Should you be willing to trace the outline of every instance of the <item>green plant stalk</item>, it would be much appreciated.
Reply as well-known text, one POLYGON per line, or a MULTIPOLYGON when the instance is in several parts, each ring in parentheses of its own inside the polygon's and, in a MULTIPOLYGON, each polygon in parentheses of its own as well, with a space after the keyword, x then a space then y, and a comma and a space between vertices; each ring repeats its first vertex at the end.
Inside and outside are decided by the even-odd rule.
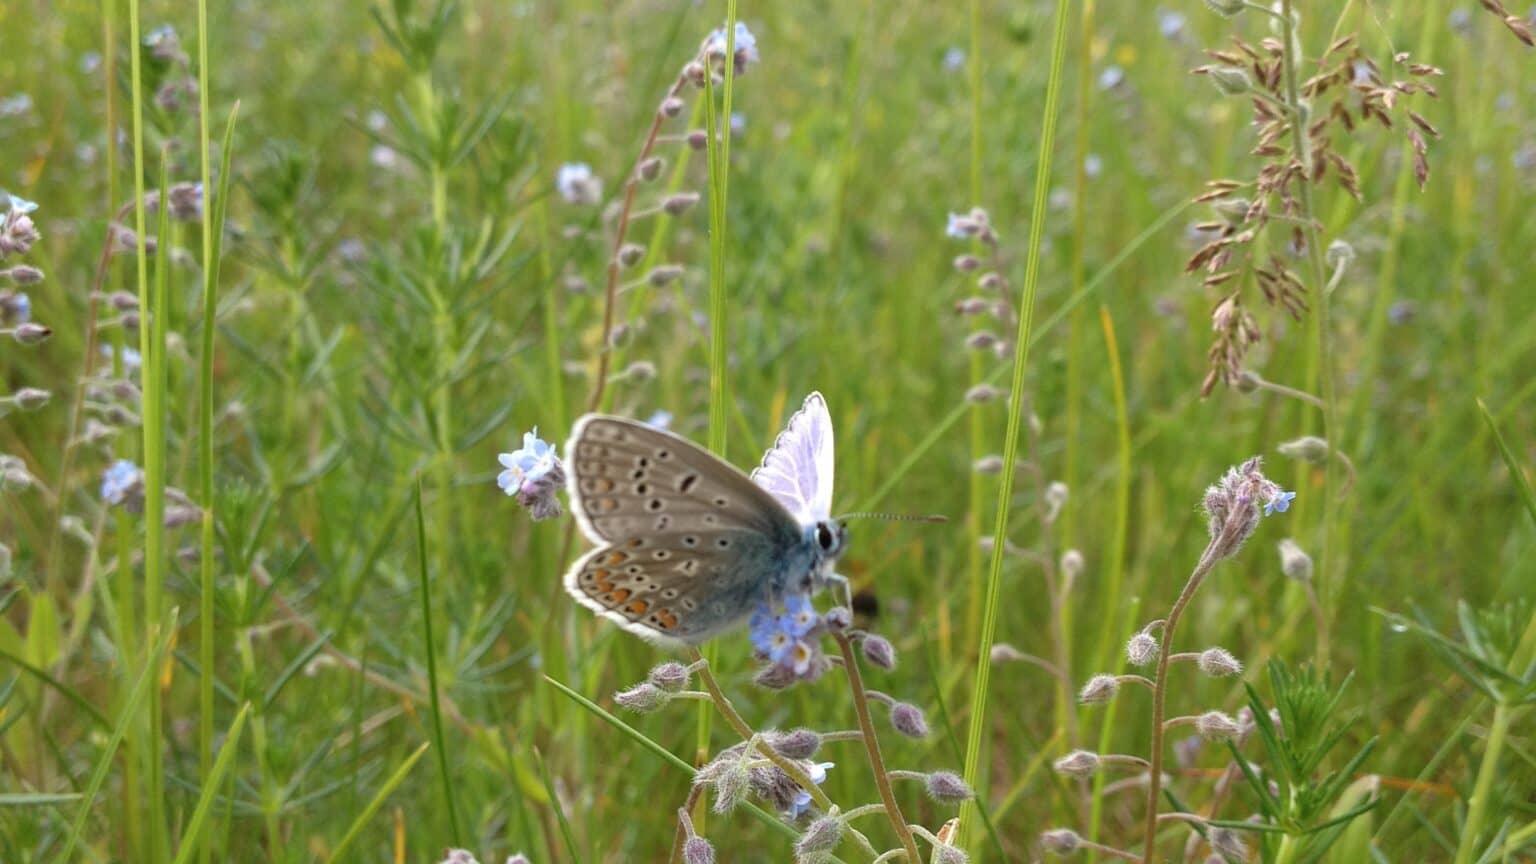
MULTIPOLYGON (((125 508, 114 508, 114 544, 116 555, 113 592, 116 606, 120 699, 127 699, 133 685, 131 669, 137 655, 135 594, 136 582, 132 567, 134 525, 125 508)), ((141 741, 133 727, 123 743, 123 831, 125 849, 137 851, 143 850, 140 762, 141 741)), ((108 128, 117 129, 117 23, 119 12, 117 0, 103 0, 103 50, 104 90, 108 128)), ((119 204, 118 147, 107 147, 104 152, 107 177, 107 213, 114 214, 119 204)), ((124 328, 113 328, 111 338, 113 349, 111 364, 114 378, 123 378, 124 328)), ((120 436, 117 453, 124 458, 130 455, 131 436, 120 436)), ((106 257, 108 264, 103 271, 103 290, 110 290, 110 257, 106 257)), ((66 478, 61 474, 60 497, 62 507, 66 478)), ((110 232, 104 243, 109 250, 114 240, 110 232)), ((109 223, 108 232, 116 231, 114 225, 109 223)), ((132 97, 136 103, 139 94, 135 91, 132 97)), ((88 365, 94 359, 88 356, 85 361, 88 365)))
POLYGON ((451 383, 454 359, 454 322, 443 284, 449 277, 440 270, 446 265, 449 228, 447 205, 447 168, 441 156, 444 132, 439 123, 438 98, 429 62, 412 77, 425 136, 433 148, 429 164, 429 190, 433 237, 432 257, 434 273, 424 282, 432 308, 433 353, 435 366, 435 387, 431 401, 437 451, 432 458, 434 523, 441 541, 440 568, 446 573, 454 529, 452 513, 453 405, 451 383))
POLYGON ((427 565, 427 543, 424 517, 421 504, 421 485, 418 478, 415 505, 418 548, 419 574, 423 620, 423 632, 428 675, 429 694, 434 742, 437 754, 446 807, 452 832, 450 839, 457 844, 463 836, 460 830, 454 793, 454 784, 448 761, 444 739, 432 624, 431 588, 427 565))
MULTIPOLYGON (((134 175, 137 291, 141 313, 150 325, 139 327, 143 416, 143 453, 145 477, 144 630, 151 643, 159 623, 163 574, 164 513, 163 416, 161 405, 164 367, 163 340, 164 319, 160 305, 152 303, 148 270, 141 47, 140 0, 129 0, 130 79, 132 100, 131 129, 134 175)), ((162 861, 166 851, 160 711, 160 687, 153 686, 148 698, 147 739, 129 748, 146 762, 150 816, 145 859, 152 862, 162 861)), ((162 223, 169 214, 163 192, 165 165, 162 159, 162 223)), ((163 231, 156 253, 165 258, 166 244, 163 231)), ((158 283, 167 279, 163 265, 157 274, 158 283)), ((142 661, 152 665, 154 658, 147 654, 142 661)), ((135 739, 140 728, 135 724, 135 739)))
MULTIPOLYGON (((735 26, 737 19, 736 0, 728 0, 725 26, 726 52, 724 59, 723 129, 718 122, 712 72, 705 57, 705 96, 706 146, 709 180, 710 264, 709 292, 710 376, 708 438, 709 449, 721 459, 726 459, 727 433, 727 348, 725 262, 726 211, 730 137, 729 122, 734 76, 735 26)), ((707 757, 713 717, 708 704, 698 706, 695 744, 699 760, 707 757)), ((703 656, 712 666, 718 655, 713 642, 704 648, 703 656)))
MULTIPOLYGON (((1334 438, 1338 434, 1337 401, 1333 376, 1329 298, 1326 288, 1327 278, 1311 183, 1304 176, 1299 183, 1300 212, 1296 214, 1304 226, 1314 303, 1310 324, 1313 347, 1312 364, 1316 367, 1323 404, 1323 436, 1333 447, 1341 447, 1344 443, 1334 438)), ((1300 114, 1299 69, 1302 59, 1297 55, 1299 38, 1293 13, 1294 0, 1282 0, 1281 14, 1283 31, 1283 66, 1294 151, 1309 172, 1312 158, 1305 122, 1300 114)), ((1329 604, 1334 563, 1333 528, 1337 520, 1337 460, 1329 459, 1326 463, 1318 564, 1315 579, 1325 616, 1329 604)), ((1308 391, 1318 390, 1309 382, 1308 391)))
MULTIPOLYGON (((964 623, 966 636, 974 640, 979 632, 983 591, 983 555, 980 541, 985 500, 984 476, 973 469, 969 474, 966 524, 967 562, 967 609, 964 623)), ((983 157, 982 94, 981 0, 970 0, 969 60, 970 116, 970 206, 980 206, 982 202, 983 157)), ((982 412, 973 406, 968 412, 971 459, 973 464, 985 455, 985 424, 982 412)), ((986 371, 984 361, 979 352, 969 352, 969 379, 972 386, 980 383, 986 371)), ((947 667, 953 662, 949 627, 941 628, 941 656, 947 667)))
MULTIPOLYGON (((1100 313, 1111 377, 1116 415, 1117 447, 1117 476, 1115 488, 1115 519, 1112 543, 1105 581, 1104 598, 1099 620, 1103 623, 1103 636, 1097 650, 1093 668, 1106 668, 1118 635, 1121 631, 1117 606, 1125 567, 1125 554, 1129 525, 1132 446, 1123 372, 1113 322, 1107 307, 1101 304, 1100 313)), ((1094 778, 1090 799, 1088 824, 1090 837, 1098 837, 1103 811, 1103 791, 1106 781, 1105 772, 1098 772, 1094 778)), ((1112 728, 1112 714, 1106 712, 1101 731, 1099 752, 1107 752, 1112 728)), ((1097 861, 1097 851, 1089 848, 1087 861, 1097 861)), ((1115 706, 1111 704, 1108 711, 1113 712, 1115 706)))
MULTIPOLYGON (((1005 467, 1016 463, 1022 416, 1023 395, 1040 264, 1043 233, 1066 42, 1068 1, 1057 0, 1053 28, 1052 56, 1044 107, 1025 275, 1019 307, 1020 316, 1015 345, 1010 404, 1003 456, 1005 467)), ((1007 529, 1015 472, 1006 469, 1000 476, 993 535, 996 539, 990 563, 982 623, 976 654, 976 673, 964 770, 965 778, 978 795, 986 795, 985 788, 978 784, 985 730, 986 705, 991 665, 988 660, 996 628, 1007 529)), ((975 802, 969 800, 961 804, 959 830, 956 845, 964 846, 960 840, 977 816, 975 802)))
MULTIPOLYGON (((1073 209, 1070 278, 1073 293, 1082 289, 1084 283, 1087 234, 1085 202, 1088 194, 1086 165, 1090 132, 1088 126, 1089 105, 1092 97, 1092 51, 1094 0, 1083 0, 1080 6, 1077 80, 1075 110, 1075 146, 1073 168, 1073 209)), ((1084 327, 1082 306, 1074 307, 1069 317, 1066 352, 1066 382, 1064 432, 1063 480, 1072 492, 1078 491, 1082 389, 1082 363, 1080 344, 1084 327)), ((1069 548, 1074 544, 1076 535, 1076 508, 1070 500, 1059 521, 1063 546, 1069 548)))

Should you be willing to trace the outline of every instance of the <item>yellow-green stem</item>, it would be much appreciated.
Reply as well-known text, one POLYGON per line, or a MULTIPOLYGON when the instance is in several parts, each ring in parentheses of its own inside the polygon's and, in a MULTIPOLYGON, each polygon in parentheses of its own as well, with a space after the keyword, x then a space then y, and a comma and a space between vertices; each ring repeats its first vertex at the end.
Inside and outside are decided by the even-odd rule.
MULTIPOLYGON (((1025 275, 1019 306, 1019 321, 1016 337, 1009 413, 1003 455, 1003 466, 1013 466, 1017 459, 1025 380, 1044 228, 1066 40, 1068 0, 1057 0, 1053 27, 1052 58, 1048 77, 1041 134, 1038 143, 1038 159, 1025 275)), ((1015 472, 1005 469, 1000 476, 993 535, 996 539, 990 562, 982 623, 976 650, 976 672, 964 769, 964 776, 980 796, 987 791, 977 784, 986 728, 986 704, 991 665, 988 660, 996 629, 998 604, 1010 506, 1015 472)), ((959 830, 962 838, 978 817, 974 800, 961 805, 959 830)))

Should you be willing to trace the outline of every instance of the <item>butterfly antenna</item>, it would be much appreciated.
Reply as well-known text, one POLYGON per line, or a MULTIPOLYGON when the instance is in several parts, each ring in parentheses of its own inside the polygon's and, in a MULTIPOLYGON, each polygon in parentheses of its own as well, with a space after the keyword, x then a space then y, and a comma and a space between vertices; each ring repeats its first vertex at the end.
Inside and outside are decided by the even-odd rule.
POLYGON ((948 521, 948 517, 941 514, 892 514, 863 512, 865 513, 851 513, 838 516, 837 521, 845 521, 853 519, 874 519, 888 521, 921 522, 930 523, 943 523, 948 521))

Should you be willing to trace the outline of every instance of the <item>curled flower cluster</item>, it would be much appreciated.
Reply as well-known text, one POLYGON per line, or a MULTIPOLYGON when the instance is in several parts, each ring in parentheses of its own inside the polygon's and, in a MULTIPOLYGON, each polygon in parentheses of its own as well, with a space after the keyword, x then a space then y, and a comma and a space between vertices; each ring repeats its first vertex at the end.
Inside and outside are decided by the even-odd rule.
POLYGON ((516 496, 519 504, 529 510, 533 519, 537 521, 559 517, 564 512, 557 494, 565 483, 564 468, 557 455, 555 446, 539 438, 536 428, 524 434, 522 447, 512 452, 499 454, 498 458, 504 469, 497 477, 498 486, 509 496, 516 496))
POLYGON ((814 610, 809 594, 792 594, 784 598, 785 612, 777 615, 767 603, 762 603, 750 619, 750 639, 758 658, 771 664, 761 677, 772 683, 817 680, 829 664, 819 645, 819 638, 826 629, 825 620, 814 610))

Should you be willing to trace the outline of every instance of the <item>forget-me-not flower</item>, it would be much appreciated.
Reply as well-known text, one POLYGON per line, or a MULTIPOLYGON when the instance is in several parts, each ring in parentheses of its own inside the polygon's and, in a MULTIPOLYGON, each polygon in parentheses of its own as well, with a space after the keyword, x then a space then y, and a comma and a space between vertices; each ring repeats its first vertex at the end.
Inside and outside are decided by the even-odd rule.
POLYGON ((563 512, 556 493, 566 483, 563 467, 557 455, 555 446, 538 438, 536 427, 523 435, 523 447, 513 452, 499 454, 498 459, 504 470, 498 474, 497 484, 509 496, 516 496, 520 504, 529 509, 535 521, 557 517, 563 512))
POLYGON ((120 458, 104 471, 100 492, 102 498, 109 504, 118 505, 125 503, 142 483, 142 472, 134 462, 120 458))
POLYGON ((603 185, 601 179, 595 176, 590 166, 585 163, 565 163, 558 170, 556 180, 557 191, 566 202, 575 205, 596 205, 601 203, 603 185))
POLYGON ((1282 490, 1268 499, 1265 503, 1264 508, 1265 515, 1271 515, 1275 513, 1282 513, 1287 511, 1291 502, 1296 496, 1295 492, 1282 490))
MULTIPOLYGON (((745 72, 747 66, 759 60, 756 39, 744 22, 737 21, 734 30, 734 64, 737 75, 745 72)), ((705 42, 704 53, 709 59, 720 59, 724 57, 728 46, 727 35, 723 27, 711 32, 705 42)))
MULTIPOLYGON (((787 814, 791 820, 796 819, 808 810, 813 800, 811 795, 807 790, 801 789, 796 792, 787 814)), ((835 763, 829 762, 822 763, 812 763, 807 773, 813 782, 820 786, 825 780, 827 775, 827 770, 833 767, 835 763)))

